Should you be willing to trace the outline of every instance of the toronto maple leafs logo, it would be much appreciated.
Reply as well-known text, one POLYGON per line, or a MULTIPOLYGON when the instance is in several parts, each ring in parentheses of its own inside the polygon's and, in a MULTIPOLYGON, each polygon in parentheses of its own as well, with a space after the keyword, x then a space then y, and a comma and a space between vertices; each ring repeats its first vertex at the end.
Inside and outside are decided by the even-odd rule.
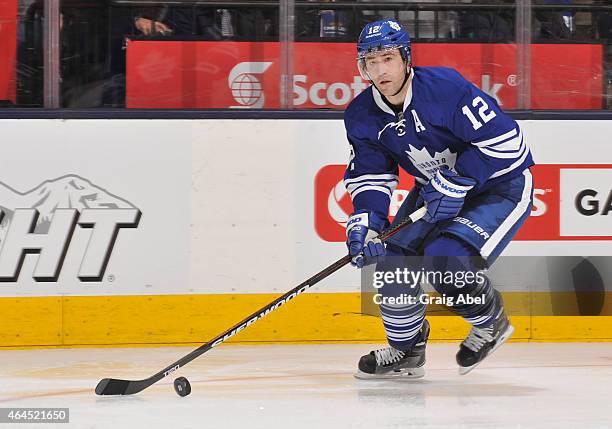
POLYGON ((439 168, 443 166, 448 166, 448 168, 453 169, 456 161, 457 153, 451 152, 448 148, 441 152, 435 152, 433 157, 427 149, 428 148, 417 149, 409 144, 409 150, 405 151, 414 166, 424 175, 429 178, 432 178, 439 168))
POLYGON ((397 22, 393 21, 389 21, 389 23, 390 27, 397 31, 399 31, 401 28, 399 24, 397 22))

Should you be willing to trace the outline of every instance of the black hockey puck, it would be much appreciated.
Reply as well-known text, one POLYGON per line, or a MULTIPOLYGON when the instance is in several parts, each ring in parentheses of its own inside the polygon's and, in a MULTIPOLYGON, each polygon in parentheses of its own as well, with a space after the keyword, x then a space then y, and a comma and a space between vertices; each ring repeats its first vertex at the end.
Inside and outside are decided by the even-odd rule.
POLYGON ((184 377, 179 377, 174 380, 174 388, 176 392, 179 396, 184 397, 190 394, 191 392, 191 386, 188 380, 184 377))

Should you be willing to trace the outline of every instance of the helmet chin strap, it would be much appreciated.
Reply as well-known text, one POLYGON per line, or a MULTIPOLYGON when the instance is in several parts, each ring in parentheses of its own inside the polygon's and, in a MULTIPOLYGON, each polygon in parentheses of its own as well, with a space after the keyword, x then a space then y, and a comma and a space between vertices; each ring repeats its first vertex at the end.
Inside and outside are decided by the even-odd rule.
POLYGON ((410 68, 410 72, 409 72, 406 70, 404 79, 402 84, 398 91, 392 95, 391 95, 392 97, 397 95, 402 91, 408 80, 412 70, 412 68, 410 68))

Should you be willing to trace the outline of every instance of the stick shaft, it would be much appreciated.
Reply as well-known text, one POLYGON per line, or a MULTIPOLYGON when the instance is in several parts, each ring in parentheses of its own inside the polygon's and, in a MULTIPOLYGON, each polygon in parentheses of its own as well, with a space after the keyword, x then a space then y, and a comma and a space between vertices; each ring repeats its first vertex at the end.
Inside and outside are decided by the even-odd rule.
MULTIPOLYGON (((282 306, 346 265, 352 260, 348 254, 330 265, 265 306, 209 341, 147 379, 134 381, 110 379, 101 380, 95 392, 100 395, 117 394, 131 394, 141 391, 182 367, 204 353, 226 341, 241 331, 282 306)), ((425 212, 425 207, 422 207, 394 226, 383 231, 379 237, 381 241, 385 241, 406 226, 421 218, 425 212)))

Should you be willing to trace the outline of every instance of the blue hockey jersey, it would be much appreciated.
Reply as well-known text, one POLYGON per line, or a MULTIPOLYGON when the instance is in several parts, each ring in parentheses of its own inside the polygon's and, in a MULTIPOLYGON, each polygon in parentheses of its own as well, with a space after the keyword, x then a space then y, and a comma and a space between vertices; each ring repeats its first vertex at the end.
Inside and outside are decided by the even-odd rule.
POLYGON ((516 177, 533 164, 532 156, 523 138, 522 131, 514 120, 502 112, 496 101, 464 78, 456 70, 440 67, 413 67, 410 79, 410 85, 402 110, 397 115, 373 85, 354 99, 347 108, 344 119, 348 140, 351 146, 351 155, 344 178, 345 185, 351 196, 355 210, 364 209, 376 211, 387 216, 391 195, 398 182, 398 167, 402 168, 415 177, 418 184, 425 184, 441 166, 446 165, 461 175, 473 178, 477 181, 476 187, 468 193, 467 198, 481 192, 496 183, 516 177))

